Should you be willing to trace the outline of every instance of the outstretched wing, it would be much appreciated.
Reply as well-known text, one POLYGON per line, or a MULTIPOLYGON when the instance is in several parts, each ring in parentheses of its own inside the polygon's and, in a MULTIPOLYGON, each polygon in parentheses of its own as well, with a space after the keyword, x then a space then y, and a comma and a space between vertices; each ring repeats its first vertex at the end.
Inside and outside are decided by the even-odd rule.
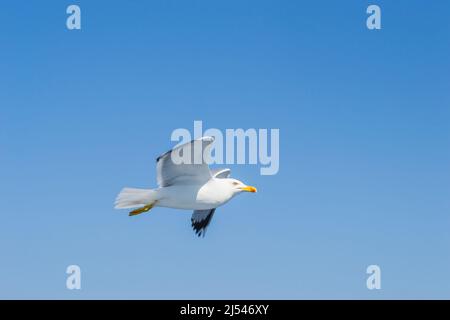
POLYGON ((202 137, 185 144, 178 146, 162 155, 157 158, 157 182, 160 187, 166 187, 178 182, 186 181, 191 182, 197 181, 200 182, 205 182, 211 178, 212 176, 207 163, 205 162, 204 155, 205 154, 204 150, 208 148, 215 139, 212 137, 202 137))
POLYGON ((218 178, 222 179, 227 178, 230 176, 231 172, 231 170, 227 168, 223 169, 216 169, 211 171, 212 175, 214 178, 218 178))
POLYGON ((199 237, 202 236, 204 237, 208 226, 210 223, 216 209, 214 208, 215 209, 205 210, 195 210, 191 218, 192 226, 195 232, 199 237))

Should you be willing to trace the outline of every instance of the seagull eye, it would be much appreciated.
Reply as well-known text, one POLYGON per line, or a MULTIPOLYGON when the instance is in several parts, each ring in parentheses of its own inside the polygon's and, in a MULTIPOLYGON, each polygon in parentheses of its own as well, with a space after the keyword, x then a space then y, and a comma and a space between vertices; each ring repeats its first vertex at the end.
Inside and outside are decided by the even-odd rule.
POLYGON ((237 182, 233 182, 232 184, 236 186, 236 185, 240 184, 237 182))

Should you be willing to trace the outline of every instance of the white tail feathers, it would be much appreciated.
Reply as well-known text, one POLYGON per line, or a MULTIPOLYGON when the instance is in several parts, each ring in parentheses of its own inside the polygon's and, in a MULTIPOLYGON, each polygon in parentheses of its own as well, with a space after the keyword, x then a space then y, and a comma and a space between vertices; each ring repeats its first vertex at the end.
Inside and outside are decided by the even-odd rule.
POLYGON ((120 209, 131 208, 148 205, 148 204, 153 202, 157 200, 156 194, 156 190, 147 189, 127 188, 123 188, 117 197, 115 203, 115 209, 120 209))

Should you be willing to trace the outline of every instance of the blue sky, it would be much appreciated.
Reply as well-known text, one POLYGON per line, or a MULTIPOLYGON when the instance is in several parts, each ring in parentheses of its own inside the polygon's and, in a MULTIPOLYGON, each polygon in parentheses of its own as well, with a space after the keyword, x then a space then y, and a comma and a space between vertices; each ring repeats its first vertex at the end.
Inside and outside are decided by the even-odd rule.
POLYGON ((184 299, 247 298, 295 299, 312 298, 450 298, 450 212, 450 89, 449 2, 440 1, 338 1, 41 1, 4 3, 0 12, 0 193, 2 198, 0 232, 0 298, 53 298, 68 299, 117 298, 184 299), (205 238, 197 239, 190 227, 190 212, 159 208, 133 219, 123 211, 112 210, 115 196, 123 186, 155 187, 155 157, 171 147, 170 134, 175 128, 193 128, 193 120, 202 120, 206 128, 280 128, 280 172, 273 176, 261 176, 257 165, 232 165, 233 176, 258 187, 259 193, 241 195, 218 210, 205 238), (82 291, 70 291, 65 288, 67 265, 78 264, 82 270, 82 291), (82 9, 82 31, 66 30, 66 6, 77 3, 82 9), (382 11, 382 30, 370 31, 365 26, 367 5, 378 4, 382 11), (366 266, 377 263, 382 269, 382 290, 366 289, 366 266))

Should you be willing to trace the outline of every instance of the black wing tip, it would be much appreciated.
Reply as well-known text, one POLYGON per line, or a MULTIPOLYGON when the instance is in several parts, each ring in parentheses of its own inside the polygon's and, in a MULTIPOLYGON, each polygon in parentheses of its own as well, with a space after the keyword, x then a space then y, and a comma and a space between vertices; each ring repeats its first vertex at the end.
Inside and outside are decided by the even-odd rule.
POLYGON ((191 218, 191 225, 195 233, 198 237, 205 237, 206 231, 212 219, 212 217, 215 211, 215 209, 212 209, 209 213, 206 218, 200 221, 195 221, 195 220, 191 218))
POLYGON ((191 225, 195 233, 199 238, 201 237, 205 237, 206 229, 207 225, 203 225, 205 220, 208 220, 206 219, 204 220, 199 222, 195 222, 194 219, 191 219, 191 225))

